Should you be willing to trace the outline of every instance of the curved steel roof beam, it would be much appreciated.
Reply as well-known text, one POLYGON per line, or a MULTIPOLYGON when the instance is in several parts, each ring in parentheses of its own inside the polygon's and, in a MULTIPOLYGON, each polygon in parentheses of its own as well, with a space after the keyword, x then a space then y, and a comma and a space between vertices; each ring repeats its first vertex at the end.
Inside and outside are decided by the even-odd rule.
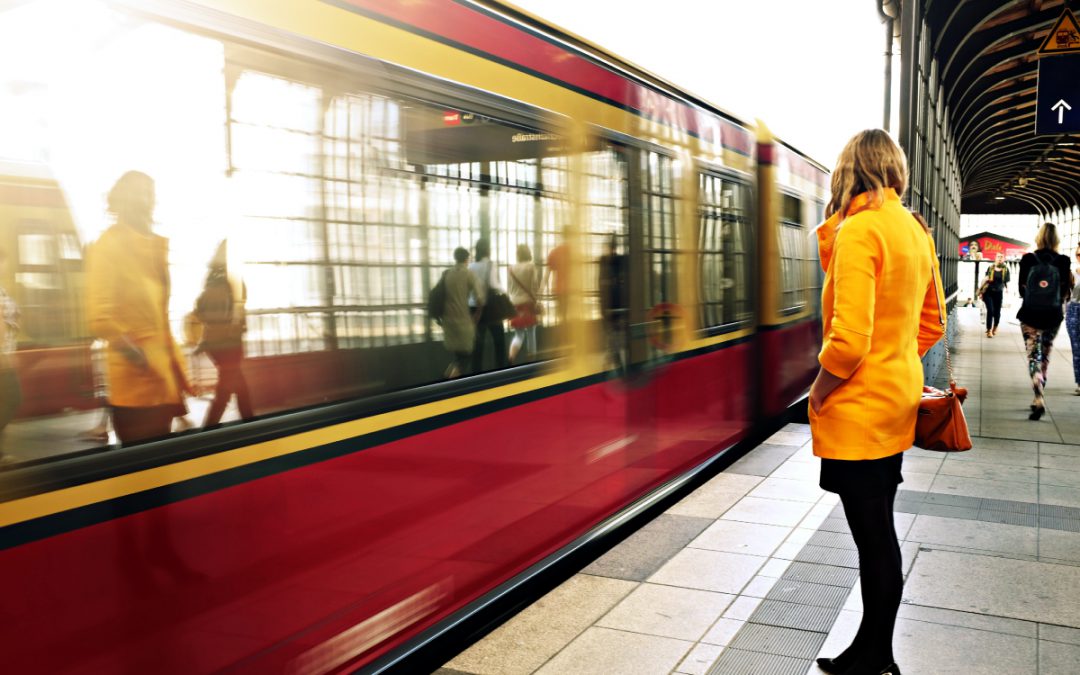
POLYGON ((982 95, 975 98, 963 109, 957 109, 955 114, 957 119, 981 119, 980 115, 993 106, 1002 104, 1011 98, 1035 93, 1037 89, 1037 81, 1033 78, 1024 79, 1015 76, 1008 78, 1002 78, 1002 82, 1014 81, 1008 85, 995 88, 988 87, 982 95))
POLYGON ((993 151, 979 156, 966 170, 965 174, 966 179, 971 180, 975 179, 988 167, 992 169, 1004 161, 1019 156, 1024 156, 1029 164, 1034 165, 1047 156, 1051 149, 1050 143, 1046 143, 1040 146, 1032 144, 1028 139, 1014 135, 994 146, 993 151))
POLYGON ((1019 63, 1012 68, 1004 69, 1007 64, 1018 61, 1023 58, 1033 55, 1033 50, 1031 46, 1022 44, 1001 51, 988 54, 969 63, 956 80, 944 80, 944 87, 947 101, 953 109, 957 109, 964 100, 981 92, 983 88, 978 86, 979 80, 987 76, 1002 72, 1021 72, 1019 68, 1025 68, 1029 65, 1025 63, 1019 63))
POLYGON ((1014 141, 1019 141, 1030 147, 1036 147, 1047 142, 1032 134, 1035 113, 1032 111, 1027 113, 1015 113, 1008 117, 1004 117, 975 137, 964 148, 958 148, 958 160, 961 170, 967 171, 980 158, 991 152, 996 148, 1009 145, 1014 141))
MULTIPOLYGON (((956 42, 947 42, 943 40, 935 46, 935 56, 941 44, 950 45, 955 44, 956 48, 949 51, 949 57, 941 71, 943 81, 954 76, 959 79, 964 73, 979 57, 987 53, 996 46, 1022 36, 1045 29, 1049 30, 1060 15, 1060 10, 1056 7, 1039 11, 1035 13, 1023 12, 1017 15, 1015 19, 994 25, 994 18, 1022 9, 1026 2, 1004 7, 995 13, 987 14, 986 9, 1000 8, 1000 2, 985 0, 980 3, 964 3, 971 14, 977 13, 981 4, 983 20, 966 31, 963 38, 956 42), (989 23, 990 27, 979 28, 989 23)), ((1027 44, 1022 44, 1027 51, 1034 51, 1038 47, 1027 44)), ((957 30, 963 30, 962 26, 958 25, 957 30)))
POLYGON ((988 137, 1000 131, 999 127, 1010 128, 1024 124, 1023 118, 1027 116, 1034 118, 1036 112, 1025 113, 1026 109, 1033 108, 1035 101, 1034 96, 1030 99, 1023 99, 1007 109, 985 117, 981 120, 965 126, 963 130, 964 136, 958 144, 959 153, 966 156, 969 148, 978 146, 980 138, 988 137))

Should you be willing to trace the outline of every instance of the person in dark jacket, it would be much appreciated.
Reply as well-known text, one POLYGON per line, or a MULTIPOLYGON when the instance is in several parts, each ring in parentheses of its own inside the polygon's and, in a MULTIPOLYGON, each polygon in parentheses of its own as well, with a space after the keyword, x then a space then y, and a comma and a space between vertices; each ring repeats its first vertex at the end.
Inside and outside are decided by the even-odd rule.
POLYGON ((242 282, 229 272, 227 261, 227 241, 222 240, 209 264, 208 274, 202 292, 197 300, 194 313, 203 326, 202 338, 197 350, 198 354, 204 351, 218 369, 218 377, 214 397, 208 409, 204 427, 211 427, 218 424, 228 403, 235 393, 241 418, 250 420, 254 415, 251 398, 241 366, 243 359, 243 336, 246 330, 245 290, 242 282))
POLYGON ((988 269, 984 283, 985 287, 982 298, 986 306, 986 335, 991 338, 996 335, 1000 319, 1004 289, 1010 280, 1010 273, 1005 261, 1005 254, 997 253, 994 265, 988 269))
POLYGON ((1071 292, 1073 284, 1069 258, 1056 252, 1060 242, 1055 224, 1045 222, 1035 239, 1037 250, 1024 255, 1021 260, 1018 277, 1020 294, 1023 302, 1017 316, 1020 322, 1028 357, 1029 369, 1034 396, 1029 419, 1038 421, 1045 412, 1044 391, 1052 344, 1063 320, 1063 307, 1071 292), (1052 275, 1056 269, 1057 285, 1056 293, 1047 288, 1050 284, 1046 274, 1052 275))

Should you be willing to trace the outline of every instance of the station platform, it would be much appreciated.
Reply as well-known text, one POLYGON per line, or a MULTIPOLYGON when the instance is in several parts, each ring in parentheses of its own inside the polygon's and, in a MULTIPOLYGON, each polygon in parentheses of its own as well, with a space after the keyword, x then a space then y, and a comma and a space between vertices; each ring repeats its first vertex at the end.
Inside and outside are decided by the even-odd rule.
MULTIPOLYGON (((789 425, 712 480, 438 670, 438 675, 595 674, 777 675, 819 673, 813 658, 838 654, 853 638, 861 617, 856 554, 837 496, 818 489, 819 462, 812 453, 808 426, 789 425)), ((1027 420, 1031 395, 1022 340, 1016 321, 1005 323, 994 339, 984 337, 978 308, 959 308, 960 335, 953 351, 957 379, 971 391, 965 409, 975 447, 967 453, 948 454, 912 449, 905 454, 895 522, 903 553, 906 579, 893 647, 904 675, 1007 673, 1013 675, 1075 673, 1080 666, 1080 398, 1074 394, 1069 342, 1063 328, 1056 341, 1047 390, 1047 413, 1040 422, 1027 420)))

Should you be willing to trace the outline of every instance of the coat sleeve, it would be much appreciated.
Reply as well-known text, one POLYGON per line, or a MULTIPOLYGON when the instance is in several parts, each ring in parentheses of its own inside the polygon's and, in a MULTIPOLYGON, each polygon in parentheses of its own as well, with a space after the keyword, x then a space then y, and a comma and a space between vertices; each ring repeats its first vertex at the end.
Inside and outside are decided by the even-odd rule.
POLYGON ((921 310, 919 328, 917 340, 919 357, 924 356, 945 334, 947 318, 944 313, 945 301, 939 265, 934 244, 932 238, 928 237, 932 264, 932 282, 925 292, 921 310))
POLYGON ((108 246, 108 242, 99 240, 89 247, 86 260, 87 316, 89 329, 92 335, 112 342, 129 331, 123 320, 123 308, 118 306, 117 281, 115 272, 116 266, 108 246))
POLYGON ((832 321, 819 356, 820 365, 838 378, 847 379, 858 369, 869 352, 874 326, 877 275, 882 259, 883 246, 876 234, 868 227, 869 219, 851 216, 836 235, 831 252, 829 267, 834 290, 834 300, 832 321))

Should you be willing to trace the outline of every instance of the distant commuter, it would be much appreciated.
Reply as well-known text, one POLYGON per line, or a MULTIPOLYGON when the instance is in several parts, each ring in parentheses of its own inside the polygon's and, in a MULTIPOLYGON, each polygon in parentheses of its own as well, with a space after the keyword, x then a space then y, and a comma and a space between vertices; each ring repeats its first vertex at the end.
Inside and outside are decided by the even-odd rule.
POLYGON ((569 249, 564 242, 555 247, 548 253, 542 286, 550 289, 555 301, 557 323, 565 326, 568 310, 568 290, 567 274, 569 266, 569 249))
POLYGON ((536 330, 540 309, 538 300, 541 279, 539 271, 532 259, 532 254, 528 245, 520 244, 517 248, 517 263, 509 269, 508 295, 517 313, 509 322, 515 332, 509 348, 509 362, 515 363, 523 347, 528 356, 536 354, 536 330))
POLYGON ((472 369, 474 373, 482 372, 485 348, 488 334, 492 337, 496 368, 503 368, 509 365, 505 342, 504 317, 495 315, 497 304, 492 302, 494 293, 503 293, 496 272, 496 265, 491 259, 490 243, 488 239, 482 238, 475 243, 475 261, 468 266, 483 287, 483 294, 474 294, 470 299, 470 307, 483 307, 476 328, 475 342, 472 359, 472 369))
POLYGON ((235 393, 241 419, 249 419, 254 416, 250 395, 241 366, 243 359, 243 336, 247 329, 245 308, 246 290, 239 276, 229 270, 227 258, 227 240, 222 240, 210 262, 203 290, 196 302, 194 314, 202 325, 202 337, 195 353, 206 353, 217 369, 218 374, 214 397, 208 409, 204 426, 209 427, 218 424, 228 403, 235 393))
POLYGON ((464 373, 469 366, 475 346, 476 338, 476 325, 486 299, 484 288, 473 272, 468 268, 469 256, 468 250, 459 246, 454 252, 455 266, 446 271, 440 283, 444 283, 444 297, 441 309, 441 323, 444 334, 444 346, 453 358, 444 375, 451 380, 464 373), (471 306, 470 299, 475 299, 476 303, 471 306))
MULTIPOLYGON (((0 285, 0 466, 8 464, 14 460, 4 445, 3 432, 14 416, 22 400, 21 389, 15 365, 14 355, 16 348, 20 314, 14 299, 0 285)), ((7 256, 3 248, 0 248, 0 272, 4 271, 7 256)), ((4 276, 0 274, 0 280, 4 276)))
POLYGON ((1017 316, 1020 322, 1028 357, 1028 364, 1034 396, 1030 409, 1029 420, 1039 420, 1046 410, 1044 392, 1053 341, 1063 320, 1063 305, 1069 299, 1073 286, 1069 258, 1056 252, 1060 242, 1056 226, 1046 221, 1040 229, 1035 239, 1036 251, 1027 253, 1021 258, 1019 272, 1019 292, 1023 302, 1017 316))
POLYGON ((990 338, 994 337, 998 330, 1002 305, 1004 288, 1010 282, 1010 273, 1005 261, 1004 253, 997 253, 994 264, 987 270, 982 298, 986 306, 986 335, 990 338))
MULTIPOLYGON (((1080 396, 1080 284, 1076 284, 1076 274, 1072 279, 1074 284, 1069 303, 1067 304, 1065 321, 1072 348, 1074 379, 1076 386, 1074 394, 1080 396)), ((1078 246, 1074 254, 1076 261, 1080 264, 1080 246, 1078 246)), ((1080 274, 1080 265, 1078 265, 1076 273, 1080 274)))
POLYGON ((599 260, 598 284, 600 296, 601 313, 604 327, 607 358, 611 367, 619 371, 625 367, 626 329, 628 310, 628 263, 626 254, 618 254, 618 236, 613 234, 609 238, 606 252, 599 260))
POLYGON ((115 221, 90 248, 87 257, 87 311, 91 334, 108 342, 106 364, 113 425, 119 439, 124 445, 167 435, 173 418, 186 414, 184 396, 189 388, 178 349, 170 330, 168 316, 170 289, 168 262, 168 240, 151 232, 156 189, 153 180, 144 173, 131 171, 122 175, 108 195, 108 210, 115 215, 115 221))
POLYGON ((923 381, 921 358, 942 336, 937 302, 944 304, 935 249, 928 232, 901 203, 908 175, 904 153, 883 130, 867 130, 855 135, 843 149, 831 179, 832 198, 826 210, 827 220, 818 230, 821 261, 826 274, 822 294, 824 341, 819 357, 821 368, 811 389, 809 411, 814 453, 822 459, 820 486, 839 495, 858 551, 863 610, 860 627, 851 645, 835 658, 818 658, 818 665, 828 673, 899 673, 892 651, 892 637, 903 584, 901 556, 893 521, 893 505, 901 474, 902 453, 912 446, 923 381))

